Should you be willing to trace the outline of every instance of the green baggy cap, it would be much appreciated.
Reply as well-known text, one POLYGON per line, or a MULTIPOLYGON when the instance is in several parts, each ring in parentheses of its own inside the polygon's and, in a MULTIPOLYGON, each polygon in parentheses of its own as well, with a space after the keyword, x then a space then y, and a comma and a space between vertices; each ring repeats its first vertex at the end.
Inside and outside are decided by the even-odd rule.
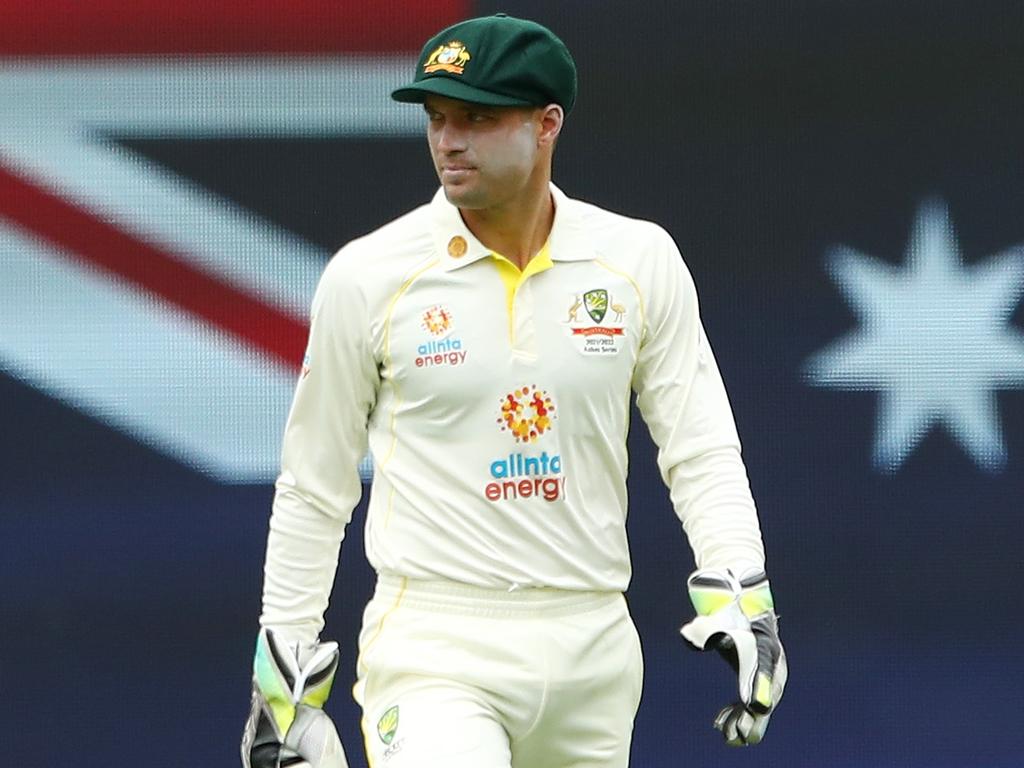
POLYGON ((443 30, 427 42, 420 56, 413 82, 392 92, 392 98, 399 102, 422 103, 430 93, 475 103, 496 106, 543 106, 553 103, 560 104, 568 115, 575 103, 577 88, 576 66, 565 44, 547 28, 533 21, 498 14, 459 22, 443 30))

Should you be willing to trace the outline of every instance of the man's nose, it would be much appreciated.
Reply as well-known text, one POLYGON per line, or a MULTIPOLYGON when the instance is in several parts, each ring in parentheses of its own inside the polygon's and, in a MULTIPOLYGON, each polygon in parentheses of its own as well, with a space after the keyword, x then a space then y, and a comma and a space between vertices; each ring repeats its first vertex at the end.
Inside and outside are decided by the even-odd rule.
POLYGON ((439 151, 446 153, 454 153, 466 150, 466 144, 465 133, 457 126, 451 122, 447 122, 438 130, 437 141, 437 146, 439 151))

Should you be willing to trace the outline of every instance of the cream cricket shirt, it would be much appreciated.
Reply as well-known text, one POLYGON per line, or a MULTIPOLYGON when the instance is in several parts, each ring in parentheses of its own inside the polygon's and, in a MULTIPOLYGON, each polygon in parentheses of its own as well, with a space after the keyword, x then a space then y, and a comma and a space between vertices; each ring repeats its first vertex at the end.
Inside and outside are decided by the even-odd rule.
POLYGON ((556 210, 549 242, 523 272, 479 243, 440 190, 431 203, 342 248, 326 269, 315 296, 308 351, 289 417, 268 542, 262 623, 311 642, 318 635, 334 578, 341 539, 362 491, 356 467, 368 445, 375 465, 365 534, 368 560, 379 573, 504 589, 539 586, 576 590, 625 591, 631 575, 626 533, 627 435, 631 386, 659 451, 658 465, 699 566, 763 566, 762 542, 728 399, 699 318, 695 286, 670 235, 654 224, 623 217, 571 198, 552 187, 556 210))

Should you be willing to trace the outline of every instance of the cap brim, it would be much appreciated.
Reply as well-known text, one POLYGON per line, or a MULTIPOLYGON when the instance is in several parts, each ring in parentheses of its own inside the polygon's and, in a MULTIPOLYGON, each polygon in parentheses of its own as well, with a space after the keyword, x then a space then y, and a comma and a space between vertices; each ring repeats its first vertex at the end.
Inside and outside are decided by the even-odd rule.
POLYGON ((390 96, 396 101, 406 103, 423 103, 428 95, 433 94, 464 101, 492 106, 533 106, 529 101, 490 92, 447 77, 431 77, 394 90, 390 96))

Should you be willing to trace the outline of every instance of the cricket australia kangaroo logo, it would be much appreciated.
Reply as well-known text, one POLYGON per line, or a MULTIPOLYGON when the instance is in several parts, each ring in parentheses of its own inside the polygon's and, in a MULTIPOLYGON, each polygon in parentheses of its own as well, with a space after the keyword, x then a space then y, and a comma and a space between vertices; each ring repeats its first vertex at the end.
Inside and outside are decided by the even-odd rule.
POLYGON ((595 323, 600 324, 605 317, 608 305, 608 294, 607 290, 601 289, 587 291, 583 296, 584 305, 588 313, 595 323))

